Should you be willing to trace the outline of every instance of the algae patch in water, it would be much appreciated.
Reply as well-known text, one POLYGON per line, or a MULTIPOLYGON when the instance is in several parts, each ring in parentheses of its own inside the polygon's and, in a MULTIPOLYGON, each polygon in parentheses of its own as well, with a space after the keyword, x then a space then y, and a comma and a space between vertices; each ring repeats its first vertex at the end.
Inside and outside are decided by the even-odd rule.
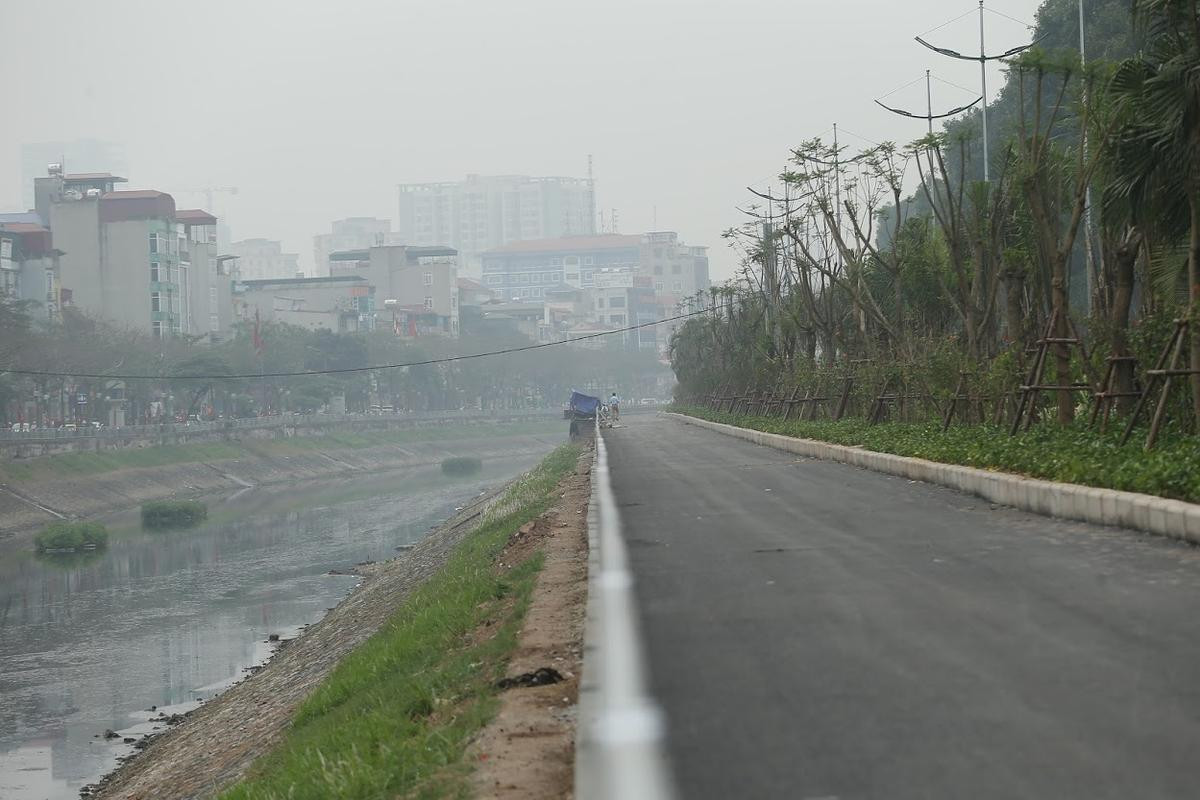
POLYGON ((164 500, 144 503, 141 507, 141 519, 144 527, 151 528, 184 527, 196 525, 207 517, 207 508, 205 504, 199 501, 191 500, 164 500))
POLYGON ((473 475, 479 473, 482 469, 482 459, 475 457, 451 457, 442 461, 441 466, 443 474, 456 477, 473 475))

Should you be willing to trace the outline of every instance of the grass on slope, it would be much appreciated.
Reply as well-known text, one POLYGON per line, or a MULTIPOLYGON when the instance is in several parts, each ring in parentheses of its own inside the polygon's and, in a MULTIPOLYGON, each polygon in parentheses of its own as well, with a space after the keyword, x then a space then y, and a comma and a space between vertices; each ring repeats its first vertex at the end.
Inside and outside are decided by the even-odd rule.
POLYGON ((767 432, 860 447, 869 450, 1052 480, 1161 496, 1200 503, 1200 449, 1194 436, 1165 436, 1152 452, 1143 451, 1143 441, 1135 435, 1126 446, 1119 445, 1120 429, 1101 434, 1079 423, 1064 428, 1048 422, 1011 437, 1006 429, 985 425, 952 427, 944 433, 937 423, 887 423, 871 426, 861 420, 823 421, 784 421, 774 417, 749 417, 692 407, 674 409, 692 416, 767 432))
POLYGON ((348 656, 302 704, 281 746, 256 764, 247 779, 225 792, 222 800, 239 800, 465 796, 469 767, 461 762, 468 743, 495 711, 495 684, 512 652, 542 559, 540 554, 502 574, 494 568, 494 560, 514 531, 543 512, 554 501, 556 484, 574 468, 580 449, 566 444, 553 452, 534 470, 510 488, 436 575, 414 592, 380 631, 348 656), (496 635, 476 641, 471 635, 488 619, 496 635))
POLYGON ((340 431, 318 436, 306 436, 283 439, 245 439, 239 442, 201 442, 93 452, 76 452, 42 457, 18 463, 10 461, 0 465, 0 479, 19 482, 55 478, 67 478, 98 474, 121 469, 245 458, 248 454, 277 455, 299 454, 318 450, 363 449, 378 445, 458 440, 476 437, 483 438, 562 432, 561 424, 527 423, 492 425, 450 425, 361 433, 340 431))

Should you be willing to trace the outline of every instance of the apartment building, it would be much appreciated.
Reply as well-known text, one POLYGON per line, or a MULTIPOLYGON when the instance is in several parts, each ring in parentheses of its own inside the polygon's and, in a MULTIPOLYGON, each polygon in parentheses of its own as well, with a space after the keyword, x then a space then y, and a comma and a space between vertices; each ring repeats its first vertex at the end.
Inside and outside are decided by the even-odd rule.
POLYGON ((505 300, 541 300, 557 290, 577 288, 593 288, 598 280, 602 283, 613 280, 618 273, 636 271, 640 263, 641 251, 641 236, 607 234, 595 236, 576 236, 516 242, 482 253, 483 285, 505 300))
POLYGON ((50 232, 53 250, 52 275, 40 279, 56 312, 71 305, 94 317, 146 331, 156 337, 212 334, 212 316, 216 314, 219 328, 230 315, 220 312, 222 281, 215 252, 215 217, 199 210, 177 212, 171 195, 155 190, 122 191, 115 188, 126 179, 106 173, 64 174, 55 164, 48 175, 35 181, 35 213, 50 232))
POLYGON ((326 329, 338 333, 349 333, 370 330, 375 322, 375 289, 364 277, 357 275, 303 277, 241 280, 233 285, 233 303, 236 317, 243 321, 280 322, 312 330, 326 329))
POLYGON ((459 298, 456 250, 446 247, 420 247, 400 245, 383 245, 334 253, 329 258, 334 275, 361 275, 376 290, 377 314, 388 308, 393 315, 403 313, 405 321, 395 320, 395 327, 400 335, 435 334, 457 337, 459 333, 459 298))
POLYGON ((58 303, 57 276, 57 253, 54 248, 50 231, 37 221, 36 215, 0 215, 0 294, 12 299, 32 303, 32 314, 50 322, 57 318, 58 303))
POLYGON ((180 262, 182 329, 193 335, 202 336, 212 343, 220 342, 229 334, 233 320, 231 285, 233 278, 228 269, 232 259, 220 256, 217 251, 217 217, 200 209, 186 209, 176 211, 176 220, 183 233, 179 254, 180 262))
POLYGON ((481 176, 469 174, 464 181, 433 183, 403 184, 399 186, 398 239, 405 244, 420 246, 451 246, 459 252, 459 265, 465 274, 480 275, 482 253, 512 242, 594 233, 594 195, 591 180, 568 177, 535 177, 520 175, 481 176))

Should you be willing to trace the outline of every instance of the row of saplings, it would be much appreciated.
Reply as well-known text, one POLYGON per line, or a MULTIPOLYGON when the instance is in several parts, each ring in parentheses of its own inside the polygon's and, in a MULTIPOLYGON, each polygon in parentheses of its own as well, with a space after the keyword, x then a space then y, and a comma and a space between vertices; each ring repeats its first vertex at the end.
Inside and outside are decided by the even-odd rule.
MULTIPOLYGON (((35 536, 35 545, 38 552, 52 555, 94 551, 106 547, 108 540, 108 531, 102 523, 91 521, 63 521, 49 525, 35 536)), ((143 527, 149 529, 164 529, 189 527, 198 524, 207 517, 207 506, 198 500, 159 500, 145 503, 141 506, 141 518, 143 527)))

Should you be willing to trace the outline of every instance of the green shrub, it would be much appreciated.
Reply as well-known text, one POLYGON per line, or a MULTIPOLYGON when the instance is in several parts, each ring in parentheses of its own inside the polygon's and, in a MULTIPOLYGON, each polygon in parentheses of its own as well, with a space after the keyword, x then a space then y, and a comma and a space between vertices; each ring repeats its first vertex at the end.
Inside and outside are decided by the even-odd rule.
POLYGON ((1066 427, 1046 422, 1011 437, 1006 428, 989 425, 955 426, 943 432, 940 423, 885 423, 872 426, 861 419, 844 419, 839 422, 784 420, 777 417, 751 417, 693 407, 676 409, 696 417, 762 431, 863 448, 874 451, 984 469, 1015 473, 1037 478, 1148 494, 1200 503, 1200 451, 1195 438, 1171 426, 1165 427, 1159 444, 1150 452, 1143 450, 1143 436, 1134 436, 1125 446, 1120 445, 1121 425, 1103 434, 1088 428, 1082 421, 1066 427))
POLYGON ((35 546, 39 552, 54 551, 72 552, 82 549, 94 549, 106 546, 108 538, 107 530, 103 524, 96 522, 58 522, 50 525, 35 536, 35 546))
POLYGON ((442 471, 445 475, 452 476, 464 476, 476 474, 482 470, 482 459, 474 457, 453 457, 442 460, 441 467, 442 471))
POLYGON ((169 527, 184 527, 194 525, 206 518, 207 512, 206 506, 202 502, 193 500, 170 500, 168 501, 152 501, 143 504, 141 508, 142 523, 144 527, 158 528, 169 527))

